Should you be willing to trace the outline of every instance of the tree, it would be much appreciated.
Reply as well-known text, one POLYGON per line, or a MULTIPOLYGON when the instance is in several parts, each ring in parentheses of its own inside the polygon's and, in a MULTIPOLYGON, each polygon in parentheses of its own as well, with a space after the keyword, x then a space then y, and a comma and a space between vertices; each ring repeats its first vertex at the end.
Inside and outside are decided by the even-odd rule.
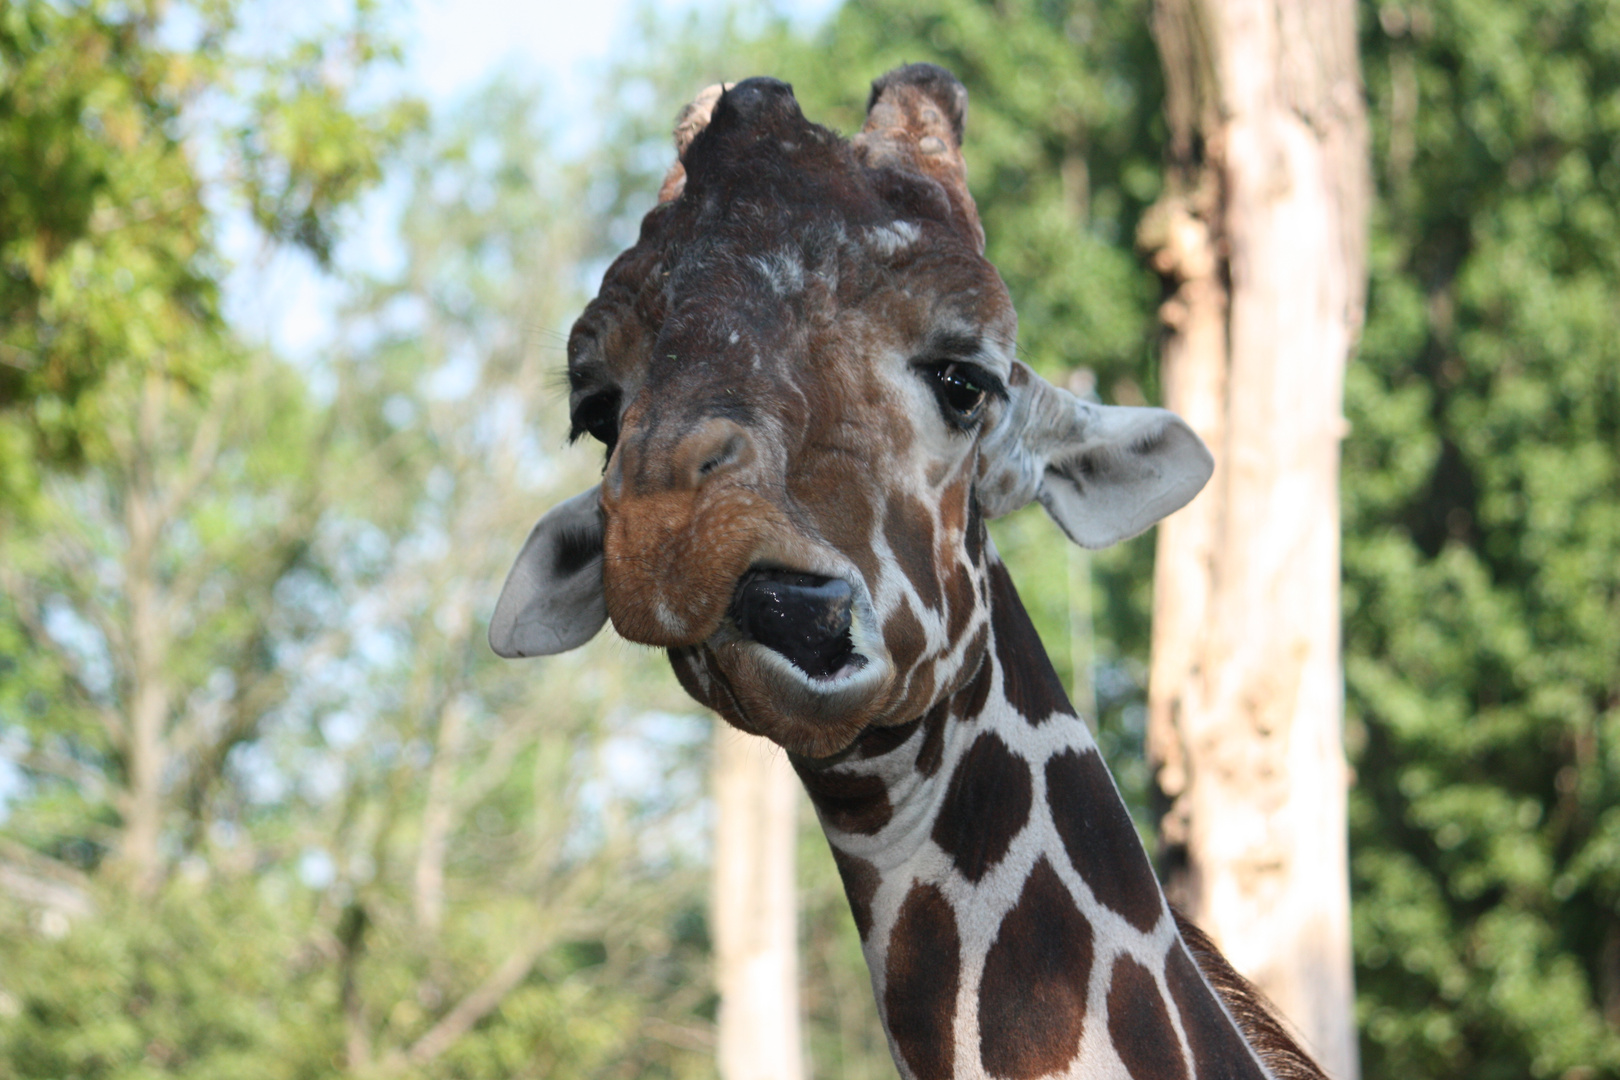
POLYGON ((371 72, 394 53, 372 5, 336 9, 333 20, 308 39, 264 41, 238 30, 252 10, 246 2, 202 3, 12 0, 0 8, 0 200, 0 495, 0 512, 15 513, 37 488, 43 470, 113 452, 100 437, 110 407, 96 391, 119 368, 156 373, 199 391, 214 372, 240 363, 240 350, 221 319, 215 208, 239 204, 270 239, 293 243, 326 261, 337 215, 380 176, 381 161, 420 117, 412 100, 387 95, 363 105, 371 72))
POLYGON ((634 689, 652 658, 616 655, 612 643, 544 669, 503 664, 487 651, 482 632, 501 574, 553 485, 577 486, 595 464, 562 449, 564 421, 547 385, 559 322, 578 305, 573 276, 586 226, 577 172, 559 167, 533 122, 534 96, 503 85, 448 119, 442 138, 414 147, 403 270, 380 281, 356 281, 340 344, 323 362, 297 369, 221 335, 240 355, 198 391, 165 373, 112 365, 94 391, 110 419, 104 452, 87 452, 78 471, 50 474, 0 548, 8 577, 0 680, 0 741, 27 781, 9 800, 0 847, 0 953, 24 959, 0 972, 0 1072, 25 1076, 502 1076, 524 1075, 687 1076, 701 1073, 713 1041, 693 807, 705 725, 634 689), (669 746, 668 760, 651 766, 629 733, 669 746))
MULTIPOLYGON (((692 931, 702 878, 679 821, 699 795, 693 777, 707 725, 685 714, 674 686, 644 690, 663 661, 604 640, 581 656, 519 664, 497 659, 484 633, 498 585, 539 510, 589 484, 600 463, 583 447, 565 448, 566 414, 554 381, 563 327, 581 303, 574 273, 594 222, 579 213, 581 174, 555 160, 534 92, 499 81, 443 119, 439 135, 415 157, 402 228, 406 258, 400 274, 368 285, 344 320, 352 352, 342 363, 382 440, 406 447, 422 482, 408 493, 407 527, 387 547, 381 575, 352 582, 350 609, 400 646, 379 659, 349 658, 365 674, 321 708, 365 726, 345 739, 343 798, 310 833, 331 855, 362 919, 352 971, 346 1057, 353 1070, 410 1075, 687 1075, 705 1061, 711 1032, 700 1011, 710 999, 702 935, 692 931), (659 762, 632 737, 654 741, 674 752, 659 762), (377 754, 376 739, 417 752, 377 754)), ((380 490, 372 515, 394 500, 380 490)))
POLYGON ((53 797, 21 811, 12 826, 34 846, 92 870, 107 857, 139 894, 152 895, 182 853, 196 845, 231 754, 279 704, 287 686, 276 648, 323 648, 321 628, 277 602, 276 595, 308 571, 309 538, 325 506, 318 468, 341 456, 328 431, 320 432, 294 372, 261 362, 244 372, 221 374, 205 403, 160 373, 111 372, 102 388, 102 438, 110 452, 93 479, 48 484, 29 525, 7 543, 3 580, 11 619, 24 636, 12 643, 21 664, 49 672, 27 692, 44 707, 19 710, 27 748, 18 761, 53 797), (166 855, 165 833, 177 841, 166 855))
POLYGON ((798 782, 784 753, 761 738, 732 730, 716 721, 711 779, 715 811, 715 834, 710 894, 716 989, 720 997, 717 1027, 719 1072, 723 1080, 799 1080, 803 1075, 804 1053, 800 1029, 798 908, 795 857, 800 796, 798 782))
POLYGON ((1612 299, 1620 282, 1620 169, 1613 152, 1620 139, 1620 5, 1432 2, 1367 5, 1361 28, 1373 112, 1377 194, 1367 334, 1347 383, 1345 598, 1347 709, 1358 781, 1351 803, 1356 945, 1367 1074, 1383 1076, 1620 1077, 1620 690, 1620 315, 1612 299))
POLYGON ((1173 896, 1301 1030, 1331 1076, 1357 1075, 1350 955, 1339 639, 1338 472, 1343 372, 1362 320, 1367 215, 1366 130, 1351 3, 1160 0, 1154 18, 1166 78, 1172 183, 1138 236, 1173 291, 1160 310, 1166 331, 1162 363, 1166 405, 1187 418, 1217 455, 1216 478, 1193 506, 1161 526, 1156 566, 1149 750, 1168 809, 1161 823, 1173 896))
POLYGON ((23 3, 0 10, 0 151, 12 165, 0 180, 0 435, 9 468, 0 480, 0 528, 30 522, 5 567, 10 662, 29 666, 40 651, 62 711, 30 722, 28 765, 73 785, 82 771, 103 777, 111 816, 84 842, 112 855, 141 893, 150 893, 161 878, 160 840, 168 813, 207 798, 231 751, 274 703, 277 683, 264 656, 267 597, 297 567, 320 506, 306 483, 310 465, 276 458, 277 451, 313 445, 309 414, 295 377, 258 363, 220 317, 220 264, 207 197, 242 199, 265 234, 327 257, 334 217, 379 175, 379 161, 411 126, 418 107, 398 98, 362 110, 354 103, 370 70, 390 53, 364 5, 314 41, 250 42, 233 32, 245 9, 233 3, 170 12, 162 4, 23 3), (45 479, 72 465, 94 467, 98 482, 42 487, 45 479), (200 670, 227 680, 228 690, 199 696, 186 682, 200 670), (220 501, 227 486, 242 496, 236 517, 220 501), (242 408, 245 394, 269 411, 242 408), (213 155, 217 176, 198 164, 213 155), (174 44, 190 29, 194 47, 174 44))

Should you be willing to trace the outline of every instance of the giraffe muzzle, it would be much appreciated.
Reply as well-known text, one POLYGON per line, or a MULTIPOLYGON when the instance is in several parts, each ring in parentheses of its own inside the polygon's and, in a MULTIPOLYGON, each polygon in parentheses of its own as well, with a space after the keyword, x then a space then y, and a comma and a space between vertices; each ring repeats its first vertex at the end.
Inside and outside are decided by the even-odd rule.
POLYGON ((853 588, 842 579, 782 570, 752 569, 741 578, 732 601, 730 614, 738 629, 750 639, 777 652, 813 679, 827 679, 863 667, 864 659, 855 650, 851 635, 853 616, 853 588))

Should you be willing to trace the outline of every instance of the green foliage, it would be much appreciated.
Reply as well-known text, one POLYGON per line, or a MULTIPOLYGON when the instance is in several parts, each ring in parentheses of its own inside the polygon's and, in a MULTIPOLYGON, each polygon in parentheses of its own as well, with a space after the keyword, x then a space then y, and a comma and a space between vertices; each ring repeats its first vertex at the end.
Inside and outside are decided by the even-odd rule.
POLYGON ((96 892, 97 914, 69 930, 63 924, 42 933, 22 909, 9 905, 0 910, 0 938, 6 942, 7 966, 0 980, 0 1054, 8 1076, 127 1080, 158 1076, 290 1080, 328 1075, 332 1058, 342 1045, 336 986, 301 939, 303 906, 272 903, 251 885, 179 883, 152 905, 109 890, 96 892))
POLYGON ((1369 319, 1359 362, 1349 372, 1346 406, 1356 428, 1345 449, 1346 684, 1359 782, 1352 801, 1356 942, 1367 1075, 1620 1076, 1620 672, 1620 244, 1620 156, 1620 4, 1430 2, 1364 8, 1363 44, 1374 118, 1378 188, 1369 319))
MULTIPOLYGON (((220 363, 194 385, 169 368, 110 360, 78 401, 101 418, 80 470, 60 471, 36 446, 46 479, 0 541, 0 748, 24 784, 10 795, 0 839, 0 891, 19 900, 0 920, 0 1073, 22 1077, 118 1076, 684 1077, 709 1073, 705 938, 691 929, 702 895, 691 816, 706 724, 689 716, 659 657, 627 652, 608 637, 572 657, 517 666, 496 660, 482 640, 494 589, 539 510, 592 481, 592 455, 563 448, 564 419, 549 380, 561 354, 556 329, 581 303, 572 281, 585 231, 577 172, 555 165, 531 93, 501 85, 445 121, 444 135, 409 148, 404 270, 381 281, 354 281, 339 348, 301 371, 242 345, 215 319, 220 363)), ((330 174, 331 185, 277 188, 272 155, 310 155, 309 168, 338 167, 320 142, 358 139, 348 120, 298 127, 338 101, 252 130, 267 146, 262 225, 304 243, 366 173, 330 174)))
POLYGON ((0 233, 0 509, 15 509, 37 489, 41 469, 111 452, 101 435, 110 405, 98 391, 114 369, 159 373, 200 390, 216 371, 241 363, 241 348, 221 321, 219 281, 225 269, 216 249, 217 208, 240 199, 270 236, 295 242, 322 259, 329 255, 334 217, 380 175, 380 161, 419 118, 420 106, 398 98, 362 108, 357 87, 393 51, 364 4, 350 25, 277 50, 238 31, 247 4, 8 0, 0 8, 0 233))

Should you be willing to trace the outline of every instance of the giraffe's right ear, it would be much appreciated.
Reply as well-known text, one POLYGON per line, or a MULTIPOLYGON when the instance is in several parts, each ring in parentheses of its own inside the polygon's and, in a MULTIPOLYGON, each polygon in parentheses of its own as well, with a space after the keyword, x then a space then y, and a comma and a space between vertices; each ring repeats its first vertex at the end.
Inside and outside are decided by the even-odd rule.
POLYGON ((603 534, 598 485, 556 506, 536 523, 507 577, 490 623, 489 642, 494 652, 507 659, 561 653, 583 645, 599 632, 607 618, 602 578, 603 534))

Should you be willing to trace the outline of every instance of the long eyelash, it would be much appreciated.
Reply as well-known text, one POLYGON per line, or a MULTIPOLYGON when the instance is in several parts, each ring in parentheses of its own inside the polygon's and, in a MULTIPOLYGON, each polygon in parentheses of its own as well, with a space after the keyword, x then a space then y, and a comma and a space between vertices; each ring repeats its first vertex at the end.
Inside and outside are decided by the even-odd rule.
POLYGON ((955 361, 969 379, 989 397, 1004 401, 1008 400, 1010 394, 1003 382, 990 372, 964 361, 955 361))
POLYGON ((954 363, 963 375, 988 397, 1003 401, 1009 400, 1009 391, 1001 379, 988 370, 972 362, 955 358, 915 361, 912 366, 921 371, 936 370, 954 363))

